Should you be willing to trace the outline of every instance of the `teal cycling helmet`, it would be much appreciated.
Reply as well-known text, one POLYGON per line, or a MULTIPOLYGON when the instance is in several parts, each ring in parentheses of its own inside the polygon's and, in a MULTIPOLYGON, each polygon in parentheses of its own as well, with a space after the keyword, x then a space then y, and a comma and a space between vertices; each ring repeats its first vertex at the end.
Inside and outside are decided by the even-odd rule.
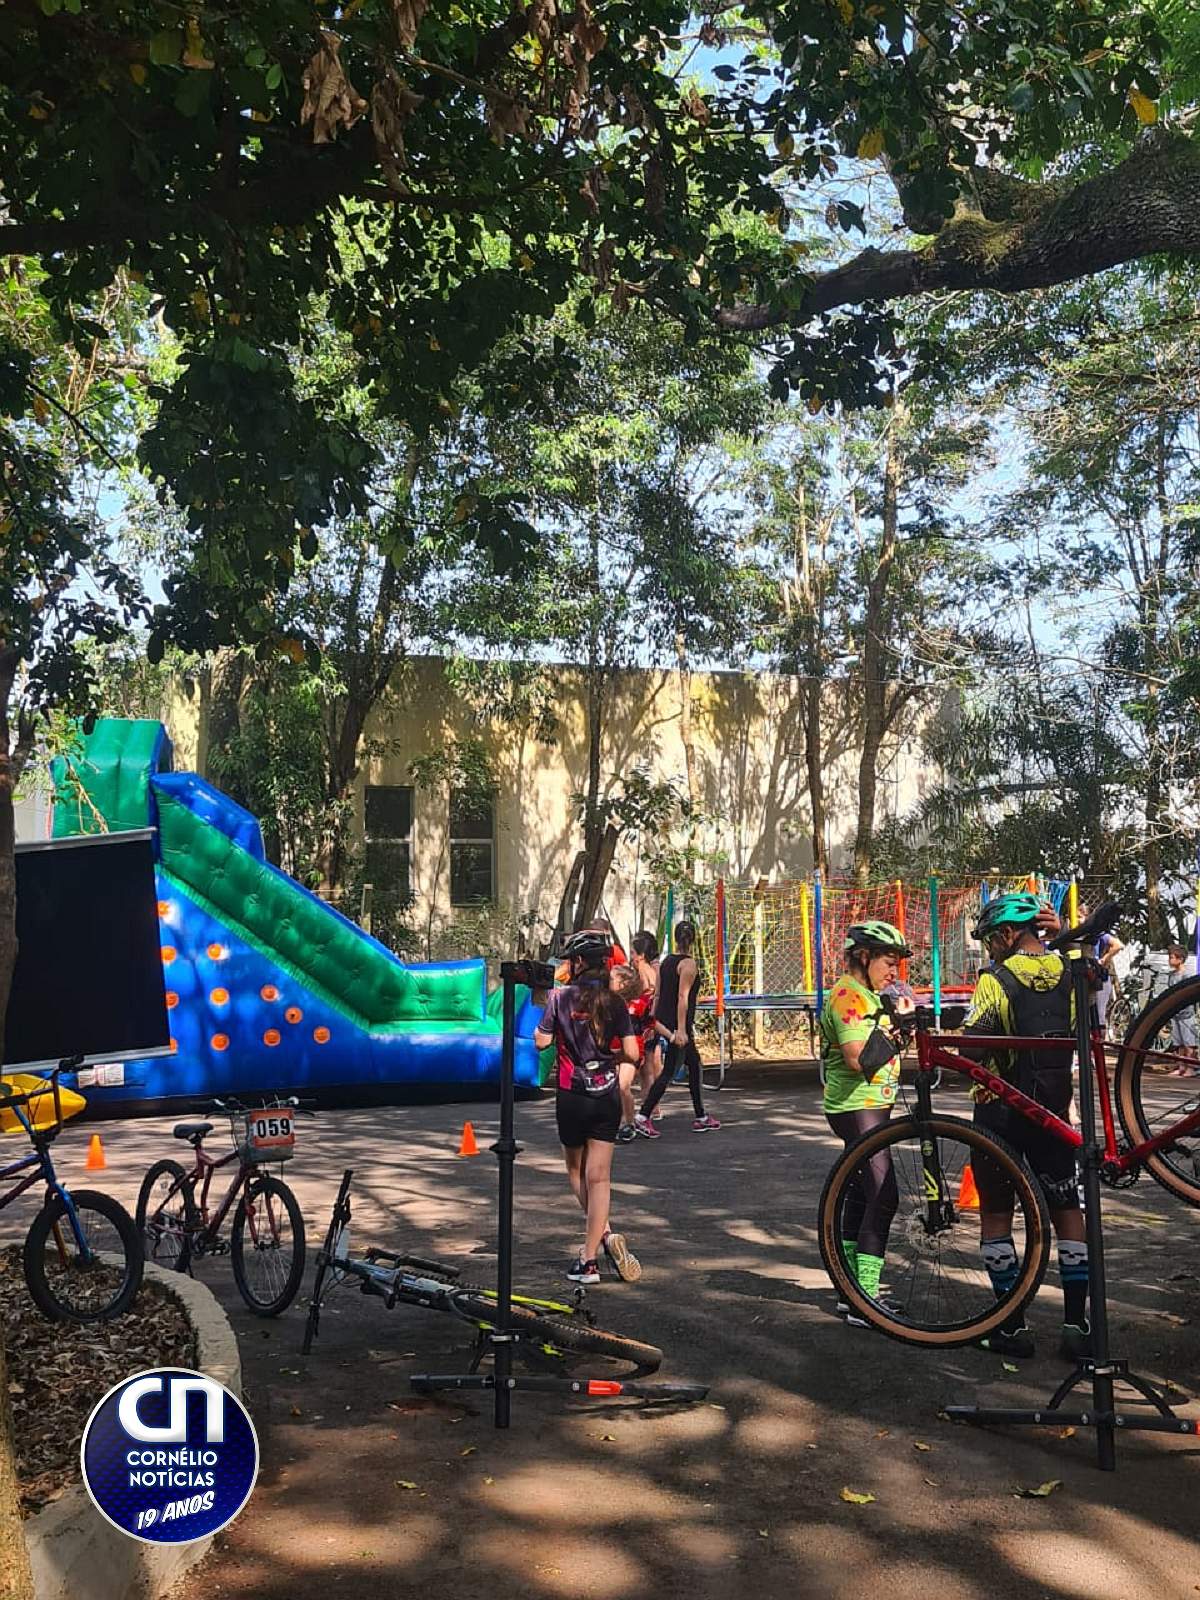
POLYGON ((1038 896, 1029 892, 1014 892, 995 896, 986 903, 971 936, 981 941, 1004 926, 1020 927, 1033 924, 1045 908, 1045 902, 1038 896))
POLYGON ((873 954, 890 954, 902 958, 910 957, 914 953, 906 942, 903 934, 892 924, 878 919, 869 919, 849 927, 844 948, 847 953, 855 949, 864 948, 873 954))

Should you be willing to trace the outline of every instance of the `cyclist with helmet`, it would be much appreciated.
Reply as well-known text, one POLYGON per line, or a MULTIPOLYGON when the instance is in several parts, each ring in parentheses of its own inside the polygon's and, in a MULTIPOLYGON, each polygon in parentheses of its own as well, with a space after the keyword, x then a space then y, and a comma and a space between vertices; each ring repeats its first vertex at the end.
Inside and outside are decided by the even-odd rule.
MULTIPOLYGON (((834 983, 817 1024, 825 1075, 824 1110, 832 1130, 847 1146, 891 1117, 899 1075, 899 1054, 877 1069, 865 1068, 860 1059, 866 1043, 879 1026, 887 1030, 891 1020, 880 999, 880 991, 898 982, 900 961, 912 953, 898 929, 884 921, 871 919, 849 927, 845 945, 845 971, 834 983)), ((898 1189, 889 1151, 883 1151, 857 1170, 843 1214, 843 1254, 865 1292, 877 1299, 890 1226, 898 1205, 898 1189)), ((900 1013, 913 1010, 912 999, 900 998, 894 1008, 900 1013)), ((853 1326, 867 1325, 841 1305, 853 1326)))
POLYGON ((574 935, 563 947, 570 979, 566 986, 553 991, 534 1036, 538 1049, 554 1044, 557 1058, 556 1120, 571 1188, 587 1218, 583 1249, 566 1274, 573 1283, 592 1284, 600 1282, 598 1259, 602 1245, 622 1279, 636 1282, 643 1270, 622 1235, 609 1230, 613 1150, 621 1120, 621 1093, 631 1084, 638 1056, 638 1039, 623 999, 610 988, 611 938, 604 932, 592 929, 574 935))
MULTIPOLYGON (((1039 930, 1058 925, 1046 904, 1031 892, 996 895, 984 907, 973 935, 984 944, 992 964, 980 972, 963 1032, 1031 1037, 1072 1034, 1074 1009, 1069 961, 1045 948, 1039 930)), ((975 1124, 1003 1138, 1023 1156, 1043 1188, 1057 1238, 1060 1279, 1064 1298, 1064 1322, 1060 1352, 1073 1361, 1091 1350, 1087 1318, 1088 1252, 1078 1196, 1075 1151, 979 1086, 975 1089, 975 1124)), ((1009 1182, 985 1159, 972 1164, 980 1201, 981 1255, 998 1298, 1008 1291, 1018 1274, 1018 1259, 1013 1237, 1014 1196, 1009 1182)), ((1032 1048, 988 1054, 986 1065, 1058 1116, 1068 1117, 1073 1090, 1070 1052, 1032 1048)), ((980 1342, 986 1349, 1025 1359, 1036 1353, 1033 1336, 1018 1311, 997 1332, 980 1342)))

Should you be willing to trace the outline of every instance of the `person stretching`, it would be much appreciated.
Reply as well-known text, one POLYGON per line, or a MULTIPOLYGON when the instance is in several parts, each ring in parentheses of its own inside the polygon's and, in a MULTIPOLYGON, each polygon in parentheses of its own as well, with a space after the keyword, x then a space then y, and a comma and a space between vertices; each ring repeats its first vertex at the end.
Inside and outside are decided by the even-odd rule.
POLYGON ((635 1119, 636 1132, 647 1138, 661 1137, 651 1120, 681 1061, 686 1065, 694 1113, 693 1132, 717 1131, 720 1127, 719 1121, 705 1112, 702 1093, 702 1065, 694 1037, 694 1023, 698 989, 698 967, 692 953, 697 933, 692 922, 682 921, 674 929, 675 952, 661 959, 655 1014, 655 1030, 666 1042, 665 1058, 660 1072, 635 1119))
POLYGON ((638 1053, 637 1037, 624 1002, 610 989, 609 962, 612 945, 607 933, 589 929, 567 940, 564 951, 571 981, 552 993, 533 1036, 539 1050, 555 1044, 557 1059, 556 1121, 571 1189, 587 1218, 583 1248, 566 1274, 573 1283, 592 1284, 600 1282, 598 1259, 602 1245, 622 1280, 636 1282, 643 1272, 622 1235, 609 1230, 613 1152, 621 1119, 621 1090, 631 1084, 638 1053))

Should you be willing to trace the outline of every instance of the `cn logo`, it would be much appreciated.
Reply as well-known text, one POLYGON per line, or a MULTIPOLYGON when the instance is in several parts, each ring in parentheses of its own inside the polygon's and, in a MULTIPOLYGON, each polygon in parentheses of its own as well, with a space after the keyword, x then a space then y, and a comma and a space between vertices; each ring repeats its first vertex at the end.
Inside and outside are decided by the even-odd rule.
POLYGON ((202 1376, 168 1377, 152 1374, 133 1381, 121 1394, 118 1406, 118 1421, 129 1437, 142 1443, 165 1444, 181 1444, 189 1441, 187 1414, 187 1395, 194 1392, 205 1396, 206 1443, 212 1445, 224 1442, 224 1389, 219 1383, 202 1376), (141 1400, 148 1395, 161 1395, 165 1383, 169 1400, 169 1420, 165 1426, 149 1425, 141 1420, 138 1409, 141 1400))

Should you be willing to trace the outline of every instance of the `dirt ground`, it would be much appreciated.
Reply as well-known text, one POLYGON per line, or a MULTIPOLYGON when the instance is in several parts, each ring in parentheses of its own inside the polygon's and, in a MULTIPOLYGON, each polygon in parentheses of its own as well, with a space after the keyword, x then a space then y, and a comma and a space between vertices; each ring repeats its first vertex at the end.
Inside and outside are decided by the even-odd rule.
MULTIPOLYGON (((496 1432, 488 1399, 415 1398, 407 1387, 410 1372, 461 1370, 468 1342, 451 1320, 342 1293, 328 1303, 319 1344, 306 1363, 299 1357, 303 1307, 265 1324, 243 1311, 224 1259, 197 1267, 227 1308, 241 1341, 248 1404, 262 1440, 263 1468, 250 1504, 176 1599, 308 1600, 331 1592, 389 1600, 426 1590, 470 1600, 756 1597, 859 1597, 873 1586, 896 1600, 1034 1600, 1193 1599, 1200 1587, 1200 1438, 1125 1435, 1115 1475, 1098 1472, 1090 1434, 957 1427, 938 1417, 946 1402, 1039 1403, 1066 1371, 1053 1352, 1061 1310, 1054 1269, 1032 1315, 1046 1352, 1011 1374, 996 1357, 971 1349, 930 1356, 840 1323, 814 1238, 815 1201, 833 1150, 811 1074, 745 1068, 711 1102, 722 1132, 693 1136, 685 1091, 669 1092, 662 1139, 617 1150, 614 1216, 647 1266, 639 1286, 607 1281, 589 1294, 600 1321, 664 1347, 664 1374, 709 1382, 708 1402, 669 1413, 611 1402, 565 1405, 545 1396, 515 1396, 512 1429, 496 1432), (1017 1499, 1019 1489, 1059 1478, 1062 1486, 1045 1499, 1017 1499), (862 1506, 842 1501, 843 1487, 876 1497, 862 1506)), ((324 1113, 306 1128, 288 1176, 300 1196, 314 1249, 343 1166, 355 1167, 354 1247, 378 1242, 461 1263, 466 1278, 491 1282, 495 1263, 495 1110, 481 1106, 324 1113), (469 1160, 455 1156, 464 1115, 471 1115, 484 1154, 469 1160)), ((1200 1218, 1146 1180, 1134 1191, 1105 1197, 1115 1352, 1189 1396, 1200 1393, 1200 1218)), ((519 1287, 557 1295, 580 1230, 560 1165, 551 1103, 518 1107, 517 1262, 519 1287)), ((103 1125, 109 1171, 91 1176, 132 1206, 141 1172, 172 1145, 169 1122, 103 1125)), ((69 1130, 61 1142, 64 1175, 81 1181, 87 1129, 69 1130)), ((962 1099, 943 1088, 938 1101, 961 1111, 962 1099)))

